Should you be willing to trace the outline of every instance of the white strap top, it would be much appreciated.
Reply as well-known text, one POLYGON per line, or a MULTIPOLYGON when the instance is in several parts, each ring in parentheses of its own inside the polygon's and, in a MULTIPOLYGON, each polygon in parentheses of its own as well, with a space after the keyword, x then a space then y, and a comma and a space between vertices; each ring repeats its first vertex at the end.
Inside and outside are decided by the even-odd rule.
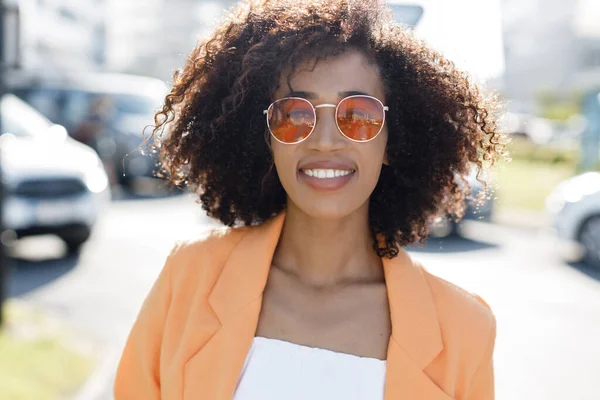
POLYGON ((255 337, 241 373, 233 400, 329 400, 334 399, 357 400, 375 400, 384 398, 386 361, 363 357, 299 345, 284 341, 259 337, 255 337))

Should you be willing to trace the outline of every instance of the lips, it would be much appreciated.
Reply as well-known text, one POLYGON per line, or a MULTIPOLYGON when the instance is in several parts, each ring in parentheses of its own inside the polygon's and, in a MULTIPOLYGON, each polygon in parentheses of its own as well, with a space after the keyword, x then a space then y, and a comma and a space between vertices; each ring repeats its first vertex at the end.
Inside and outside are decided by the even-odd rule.
POLYGON ((312 188, 316 190, 323 190, 328 191, 337 190, 341 188, 351 181, 356 173, 356 169, 354 165, 348 162, 332 161, 317 161, 305 163, 299 168, 298 173, 299 180, 307 184, 312 188))

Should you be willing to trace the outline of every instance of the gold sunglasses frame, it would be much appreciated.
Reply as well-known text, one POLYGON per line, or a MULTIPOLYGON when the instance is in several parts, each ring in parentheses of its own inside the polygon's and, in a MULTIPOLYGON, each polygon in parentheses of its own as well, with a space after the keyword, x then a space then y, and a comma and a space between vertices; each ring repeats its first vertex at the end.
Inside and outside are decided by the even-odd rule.
POLYGON ((360 143, 366 143, 376 138, 380 133, 382 131, 385 124, 386 116, 386 112, 389 111, 389 107, 384 105, 378 98, 367 95, 351 95, 340 100, 337 105, 326 103, 315 106, 307 99, 300 97, 286 97, 275 101, 269 105, 268 109, 263 110, 263 114, 267 116, 267 125, 269 132, 274 139, 283 144, 289 145, 298 144, 306 140, 314 131, 317 121, 317 117, 316 110, 320 108, 335 108, 335 113, 336 117, 335 120, 338 130, 343 137, 353 142, 360 143), (367 140, 356 140, 349 137, 340 129, 337 118, 337 114, 339 106, 342 102, 352 98, 368 98, 376 101, 382 106, 383 112, 383 121, 379 131, 371 138, 367 140), (313 111, 315 123, 310 132, 304 138, 299 141, 291 143, 281 141, 275 136, 271 130, 269 122, 268 113, 276 103, 288 99, 304 101, 309 104, 313 111))

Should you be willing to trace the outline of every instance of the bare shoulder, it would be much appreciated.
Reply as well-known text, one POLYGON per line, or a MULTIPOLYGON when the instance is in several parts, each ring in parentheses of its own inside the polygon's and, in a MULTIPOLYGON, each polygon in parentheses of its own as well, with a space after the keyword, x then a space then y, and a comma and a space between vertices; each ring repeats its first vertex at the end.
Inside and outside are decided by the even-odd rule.
POLYGON ((496 320, 490 306, 478 295, 470 292, 429 272, 421 267, 428 283, 435 303, 443 336, 450 342, 454 341, 462 343, 471 347, 484 348, 494 341, 496 333, 496 320))

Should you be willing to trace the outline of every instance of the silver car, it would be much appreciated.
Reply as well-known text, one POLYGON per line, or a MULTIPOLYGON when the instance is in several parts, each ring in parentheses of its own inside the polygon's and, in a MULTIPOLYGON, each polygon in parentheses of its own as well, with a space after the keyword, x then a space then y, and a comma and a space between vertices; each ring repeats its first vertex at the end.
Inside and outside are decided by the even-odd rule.
MULTIPOLYGON (((458 222, 450 216, 441 216, 434 222, 431 228, 431 236, 436 237, 446 237, 452 235, 460 235, 460 226, 463 221, 467 220, 483 222, 491 222, 494 212, 494 200, 490 197, 488 192, 485 188, 485 185, 477 179, 478 168, 474 166, 465 178, 471 189, 471 194, 465 200, 465 214, 462 219, 458 222)), ((462 186, 462 181, 457 174, 456 181, 462 186)), ((482 177, 485 181, 489 181, 489 174, 482 177)))
POLYGON ((56 234, 66 243, 69 252, 77 252, 90 236, 92 229, 104 207, 110 199, 110 191, 107 176, 99 157, 92 149, 69 138, 65 129, 59 125, 54 125, 31 107, 15 96, 5 94, 0 101, 0 112, 2 113, 3 133, 0 137, 0 158, 6 197, 3 212, 3 218, 6 228, 15 232, 18 237, 46 234, 56 234))
POLYGON ((558 238, 570 248, 574 248, 579 251, 586 263, 600 269, 600 172, 589 172, 569 179, 561 183, 548 197, 546 201, 546 208, 552 217, 554 230, 558 238))

